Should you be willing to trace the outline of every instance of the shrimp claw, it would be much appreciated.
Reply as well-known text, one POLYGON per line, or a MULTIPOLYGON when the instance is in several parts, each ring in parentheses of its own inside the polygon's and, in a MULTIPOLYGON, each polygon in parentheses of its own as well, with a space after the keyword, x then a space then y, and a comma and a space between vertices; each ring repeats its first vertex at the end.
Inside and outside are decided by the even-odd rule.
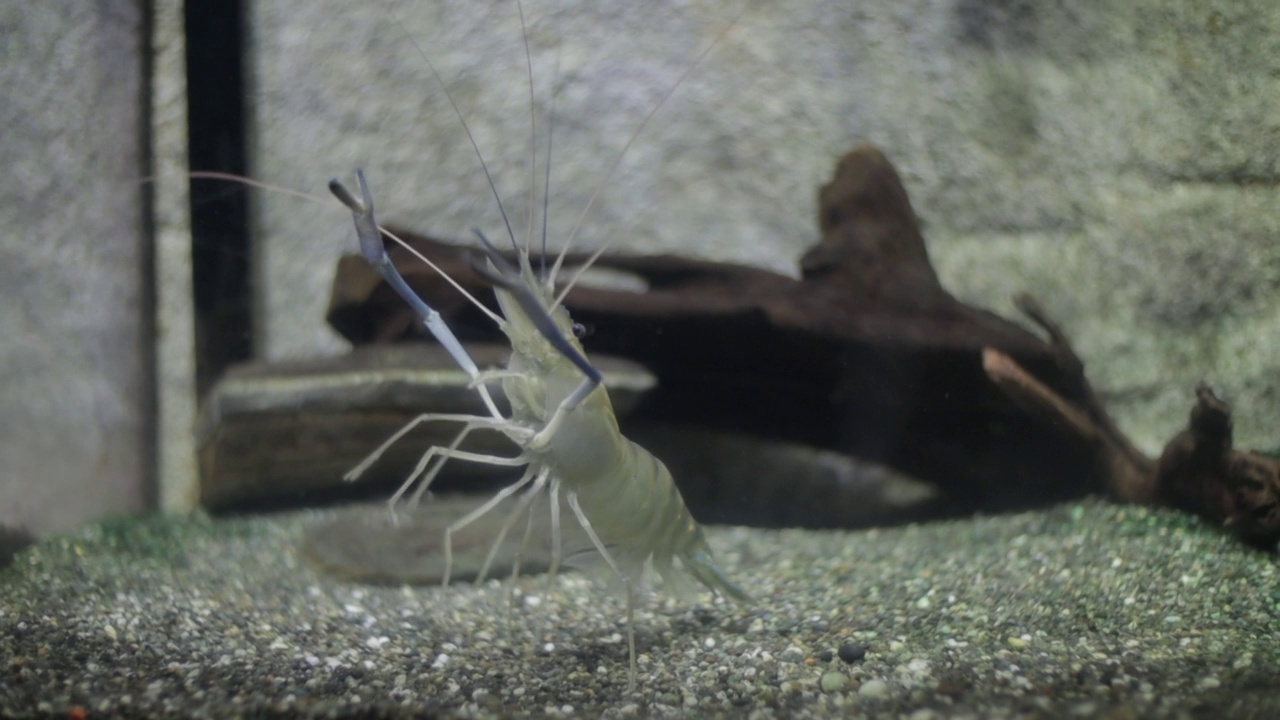
POLYGON ((356 169, 356 176, 361 195, 358 200, 336 177, 330 180, 328 186, 332 194, 351 210, 362 254, 365 259, 405 301, 419 317, 428 330, 473 380, 479 375, 479 369, 438 312, 428 304, 410 288, 391 260, 386 250, 381 231, 375 219, 372 194, 362 170, 356 169))

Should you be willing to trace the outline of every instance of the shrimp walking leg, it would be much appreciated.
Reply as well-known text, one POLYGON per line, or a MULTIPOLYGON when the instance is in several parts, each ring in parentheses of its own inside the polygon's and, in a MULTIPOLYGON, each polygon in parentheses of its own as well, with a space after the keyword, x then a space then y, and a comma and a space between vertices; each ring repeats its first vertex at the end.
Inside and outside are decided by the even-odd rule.
POLYGON ((493 418, 463 414, 426 413, 413 418, 371 453, 355 467, 343 476, 343 480, 348 482, 355 481, 374 464, 393 445, 419 425, 429 422, 464 422, 463 433, 478 428, 488 428, 507 433, 509 437, 520 432, 510 422, 502 418, 493 418))
POLYGON ((562 544, 560 532, 560 510, 559 501, 560 483, 559 479, 553 479, 549 489, 550 503, 551 533, 552 548, 550 562, 547 573, 548 589, 556 576, 562 557, 562 544))
POLYGON ((444 544, 445 566, 442 586, 448 586, 451 577, 453 560, 452 536, 492 510, 504 500, 522 489, 531 482, 535 482, 535 488, 540 488, 545 481, 549 470, 536 471, 530 467, 518 481, 504 488, 483 504, 446 528, 444 532, 444 544))
POLYGON ((406 492, 416 484, 419 485, 408 501, 412 508, 417 505, 445 464, 453 455, 461 443, 474 429, 493 429, 503 433, 509 438, 518 443, 520 438, 531 435, 531 431, 503 422, 493 422, 487 418, 477 418, 478 422, 468 422, 445 449, 432 448, 422 455, 416 466, 393 496, 387 501, 392 510, 406 492), (437 462, 427 469, 432 460, 437 462))
POLYGON ((626 594, 627 631, 629 655, 629 669, 628 692, 634 690, 636 678, 636 659, 634 625, 634 590, 630 576, 617 564, 600 539, 581 507, 576 492, 570 491, 566 494, 568 502, 578 521, 591 540, 595 548, 613 571, 621 578, 626 594))
MULTIPOLYGON (((504 539, 517 520, 528 511, 532 503, 545 487, 550 472, 550 468, 544 468, 538 474, 531 487, 525 493, 508 515, 492 543, 478 574, 476 582, 481 583, 487 576, 490 568, 504 539)), ((513 579, 516 577, 520 561, 525 549, 524 545, 528 540, 531 530, 531 524, 527 529, 516 559, 514 566, 517 570, 513 571, 513 579)))
MULTIPOLYGON (((417 490, 415 490, 409 500, 410 507, 416 507, 420 501, 422 496, 428 492, 431 484, 447 462, 448 458, 428 451, 420 458, 418 463, 402 484, 388 501, 389 509, 394 513, 394 509, 399 500, 413 486, 421 474, 422 478, 417 490), (435 464, 428 468, 434 458, 435 464)), ((447 447, 448 450, 456 450, 474 427, 468 424, 461 429, 447 447)))

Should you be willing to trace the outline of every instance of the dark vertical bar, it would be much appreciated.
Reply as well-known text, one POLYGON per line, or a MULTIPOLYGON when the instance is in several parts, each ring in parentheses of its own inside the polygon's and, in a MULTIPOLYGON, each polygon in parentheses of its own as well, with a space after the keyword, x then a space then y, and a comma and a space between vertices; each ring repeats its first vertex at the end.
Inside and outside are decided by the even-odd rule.
MULTIPOLYGON (((193 180, 191 189, 198 390, 202 393, 231 364, 249 359, 253 354, 252 298, 247 189, 243 186, 225 181, 193 180)), ((245 98, 243 0, 188 0, 185 4, 190 135, 190 169, 245 175, 247 168, 245 98)))
MULTIPOLYGON (((158 429, 159 425, 159 386, 157 346, 157 258, 155 212, 155 186, 151 183, 142 183, 140 192, 142 228, 145 245, 141 253, 139 306, 145 309, 139 340, 138 351, 142 364, 142 389, 139 401, 143 419, 141 452, 146 459, 141 467, 145 508, 154 509, 160 506, 158 429)), ((157 39, 155 24, 155 1, 139 0, 140 26, 137 50, 140 59, 138 101, 141 110, 138 126, 138 145, 142 150, 139 158, 138 171, 139 177, 150 178, 155 174, 154 149, 153 85, 155 77, 153 48, 157 39)))

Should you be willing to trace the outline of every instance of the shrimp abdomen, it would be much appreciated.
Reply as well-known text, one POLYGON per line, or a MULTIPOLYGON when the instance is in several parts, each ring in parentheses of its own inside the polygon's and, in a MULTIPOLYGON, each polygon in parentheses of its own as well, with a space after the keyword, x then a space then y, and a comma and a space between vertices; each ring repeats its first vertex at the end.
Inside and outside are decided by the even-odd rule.
POLYGON ((716 565, 702 529, 692 516, 668 469, 662 461, 634 441, 621 437, 622 454, 625 459, 607 479, 576 488, 580 500, 604 540, 625 565, 638 568, 649 561, 667 586, 681 594, 690 588, 686 575, 707 589, 739 602, 750 602, 750 596, 734 584, 716 565))

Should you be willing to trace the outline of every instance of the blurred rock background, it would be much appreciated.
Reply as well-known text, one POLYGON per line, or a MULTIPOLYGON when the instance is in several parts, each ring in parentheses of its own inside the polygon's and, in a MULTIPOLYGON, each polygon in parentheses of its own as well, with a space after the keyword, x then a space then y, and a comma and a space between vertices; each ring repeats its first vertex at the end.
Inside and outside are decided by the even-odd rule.
MULTIPOLYGON (((815 195, 841 154, 863 139, 883 148, 904 177, 943 281, 961 299, 1013 317, 1012 294, 1031 291, 1061 320, 1124 429, 1153 453, 1184 423, 1197 380, 1206 379, 1234 402, 1241 445, 1275 447, 1274 419, 1280 416, 1280 191, 1280 5, 1262 0, 1042 3, 1017 0, 953 0, 946 2, 732 1, 686 5, 553 1, 525 4, 541 128, 556 89, 551 242, 565 237, 634 127, 709 41, 737 16, 737 24, 653 119, 593 208, 580 238, 586 247, 611 239, 616 250, 640 253, 683 252, 794 273, 799 253, 817 239, 815 195)), ((511 3, 389 3, 355 16, 342 3, 259 3, 253 19, 255 176, 322 194, 328 177, 366 168, 386 221, 466 242, 477 224, 496 236, 503 227, 467 140, 422 55, 429 57, 458 101, 518 228, 526 206, 529 91, 518 15, 511 3)), ((263 245, 258 280, 263 302, 261 350, 273 358, 342 349, 321 319, 336 256, 354 244, 343 213, 320 213, 285 197, 260 195, 263 245)))
POLYGON ((147 132, 144 16, 140 2, 55 0, 45 3, 5 3, 0 9, 1 72, 5 99, 0 105, 0 382, 0 525, 39 534, 74 528, 89 517, 139 511, 151 502, 151 352, 150 259, 143 189, 147 132))
MULTIPOLYGON (((962 299, 1012 316, 1011 294, 1030 290, 1061 320, 1122 427, 1150 453, 1183 425, 1196 381, 1206 379, 1234 404, 1240 446, 1276 447, 1280 392, 1280 6, 1270 0, 1106 0, 1085 5, 1012 0, 715 2, 688 4, 530 0, 525 7, 540 129, 555 97, 551 242, 567 235, 634 128, 699 53, 736 15, 737 24, 655 117, 599 197, 580 240, 641 254, 675 251, 794 272, 796 257, 817 239, 815 193, 841 154, 863 140, 883 148, 903 175, 945 285, 962 299)), ((178 358, 192 332, 189 306, 154 302, 157 277, 190 275, 181 258, 154 252, 142 177, 180 162, 154 145, 177 115, 149 114, 148 71, 175 72, 148 51, 181 39, 177 25, 154 22, 150 39, 140 2, 13 4, 0 11, 6 88, 0 193, 5 302, 0 311, 0 523, 48 533, 106 513, 135 511, 153 502, 152 482, 181 484, 190 466, 156 454, 190 433, 188 415, 158 420, 156 398, 190 396, 192 379, 178 358)), ((519 19, 513 2, 388 2, 357 8, 347 3, 262 0, 244 4, 249 172, 259 179, 324 195, 327 178, 366 168, 385 220, 465 241, 476 224, 495 236, 502 228, 469 144, 422 55, 435 64, 466 117, 519 228, 527 205, 529 98, 519 19)), ((336 257, 355 248, 347 214, 257 192, 257 240, 251 254, 229 250, 253 275, 212 282, 244 285, 255 335, 244 351, 275 360, 344 351, 322 318, 336 257)), ((226 42, 222 79, 232 82, 236 42, 226 42)), ((214 32, 197 22, 188 37, 214 32)))

